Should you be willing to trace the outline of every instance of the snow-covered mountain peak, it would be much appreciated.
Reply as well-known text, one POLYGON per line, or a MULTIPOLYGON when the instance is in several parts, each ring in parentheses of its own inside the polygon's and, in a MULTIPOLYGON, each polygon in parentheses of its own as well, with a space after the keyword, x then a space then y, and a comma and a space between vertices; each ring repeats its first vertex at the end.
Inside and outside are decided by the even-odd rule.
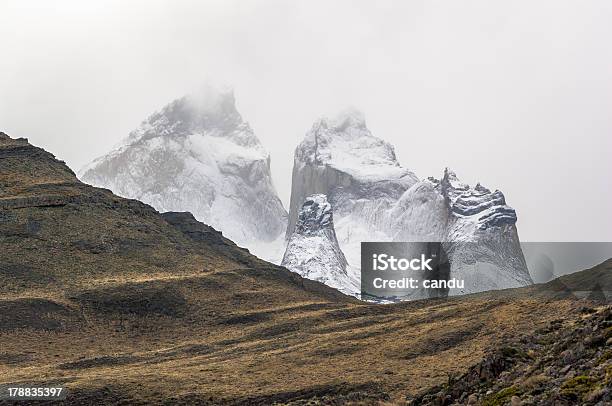
POLYGON ((380 208, 366 206, 353 207, 353 201, 377 197, 391 204, 404 192, 417 182, 418 178, 409 170, 400 166, 395 154, 393 146, 389 143, 372 135, 366 126, 363 114, 353 109, 347 109, 333 119, 321 119, 315 122, 295 151, 289 221, 286 237, 290 237, 294 230, 299 212, 306 197, 318 193, 324 193, 334 207, 334 212, 342 217, 351 214, 359 217, 363 214, 368 222, 373 218, 371 214, 380 208))
POLYGON ((129 134, 122 146, 128 146, 154 138, 167 136, 176 137, 184 137, 195 134, 216 137, 223 137, 240 146, 263 150, 263 148, 247 122, 243 120, 235 105, 235 97, 232 89, 228 87, 222 87, 218 88, 207 85, 201 87, 195 92, 175 100, 151 115, 129 134))
POLYGON ((295 156, 296 162, 321 166, 328 166, 348 174, 356 178, 365 178, 369 180, 401 178, 410 172, 401 167, 396 157, 393 146, 389 143, 372 135, 365 123, 364 115, 357 110, 351 108, 343 111, 332 118, 322 118, 316 121, 301 143, 297 148, 295 156))
POLYGON ((327 200, 326 196, 322 194, 315 194, 306 198, 299 214, 296 226, 296 233, 307 235, 316 233, 320 230, 329 229, 333 229, 333 217, 331 205, 327 200))
POLYGON ((477 191, 484 193, 489 193, 491 192, 490 189, 489 189, 482 185, 480 184, 482 183, 478 182, 475 187, 474 189, 477 191))
MULTIPOLYGON (((451 257, 451 277, 467 279, 470 285, 465 290, 448 292, 450 295, 521 286, 531 283, 521 249, 515 225, 516 213, 507 205, 503 194, 497 190, 493 192, 479 183, 473 187, 461 181, 453 171, 446 167, 441 179, 429 178, 421 181, 409 170, 400 166, 392 145, 372 135, 368 129, 361 113, 349 110, 332 119, 321 119, 315 123, 295 152, 289 220, 286 237, 290 242, 284 260, 289 269, 297 269, 307 277, 311 277, 304 269, 304 263, 317 270, 314 277, 333 286, 342 278, 335 277, 341 273, 330 270, 344 267, 329 265, 340 257, 336 252, 341 252, 347 259, 346 273, 352 280, 359 280, 359 266, 361 262, 361 243, 365 241, 401 241, 442 242, 451 257), (310 203, 303 207, 304 203, 312 194, 324 194, 332 205, 335 237, 318 240, 303 235, 297 231, 297 224, 310 208, 310 203), (332 251, 326 252, 320 248, 323 242, 335 240, 332 251), (309 250, 307 243, 319 248, 309 250)), ((412 298, 430 297, 426 294, 412 298)))
POLYGON ((175 100, 147 118, 127 139, 121 146, 93 162, 81 171, 80 178, 86 182, 113 190, 117 194, 146 202, 160 211, 189 211, 200 221, 213 226, 235 241, 257 251, 259 246, 277 239, 285 229, 287 214, 278 197, 271 180, 269 155, 236 108, 232 89, 205 86, 191 94, 175 100))

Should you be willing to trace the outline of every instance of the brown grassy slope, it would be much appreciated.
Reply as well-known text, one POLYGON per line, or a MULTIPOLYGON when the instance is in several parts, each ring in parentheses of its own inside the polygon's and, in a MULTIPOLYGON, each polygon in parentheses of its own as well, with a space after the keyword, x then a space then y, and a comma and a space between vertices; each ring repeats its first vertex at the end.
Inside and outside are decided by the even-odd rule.
POLYGON ((577 302, 563 294, 549 294, 534 288, 496 292, 459 298, 377 306, 360 303, 324 286, 257 259, 187 214, 161 214, 140 202, 119 198, 108 191, 81 184, 67 167, 45 151, 0 133, 0 383, 63 383, 71 390, 71 403, 198 403, 264 404, 330 397, 336 399, 389 399, 397 401, 447 379, 448 374, 460 374, 481 358, 485 351, 509 337, 527 333, 572 313, 577 302))
MULTIPOLYGON (((79 182, 67 166, 42 149, 31 146, 24 140, 14 140, 0 132, 0 240, 2 256, 0 290, 5 298, 31 296, 49 296, 61 299, 87 289, 115 286, 119 289, 127 283, 156 284, 167 278, 197 278, 212 284, 217 279, 218 288, 211 291, 210 300, 219 295, 219 300, 227 295, 224 284, 233 284, 238 275, 250 275, 257 269, 266 274, 268 289, 282 289, 286 299, 298 302, 316 300, 347 301, 346 297, 323 285, 302 279, 287 271, 258 259, 223 237, 213 229, 196 222, 191 215, 177 213, 163 217, 151 207, 137 201, 117 197, 107 190, 92 187, 79 182)), ((249 289, 246 285, 243 289, 248 293, 249 289)))

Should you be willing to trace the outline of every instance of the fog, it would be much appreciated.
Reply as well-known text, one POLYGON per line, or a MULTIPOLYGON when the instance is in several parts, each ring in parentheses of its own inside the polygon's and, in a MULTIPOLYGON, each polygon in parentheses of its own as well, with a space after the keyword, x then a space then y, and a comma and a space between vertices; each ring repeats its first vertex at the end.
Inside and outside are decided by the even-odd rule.
POLYGON ((6 1, 0 2, 0 130, 48 149, 76 170, 96 157, 107 152, 154 110, 208 82, 232 85, 239 110, 271 154, 274 182, 286 207, 289 199, 293 151, 315 119, 350 105, 362 110, 372 133, 394 144, 400 162, 421 177, 440 176, 447 165, 465 181, 503 190, 509 204, 517 210, 519 235, 523 241, 612 241, 612 190, 610 181, 612 141, 612 3, 608 1, 312 1, 263 0, 259 1, 6 1))

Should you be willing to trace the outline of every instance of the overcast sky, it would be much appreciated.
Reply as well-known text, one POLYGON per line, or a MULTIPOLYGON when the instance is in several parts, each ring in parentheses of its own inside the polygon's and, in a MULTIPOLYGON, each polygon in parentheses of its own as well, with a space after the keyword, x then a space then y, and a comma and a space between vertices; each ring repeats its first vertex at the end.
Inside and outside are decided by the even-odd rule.
POLYGON ((421 177, 440 177, 445 166, 453 168, 464 181, 501 189, 519 215, 518 230, 522 241, 612 241, 612 182, 612 1, 389 1, 289 0, 233 1, 1 1, 0 6, 0 131, 26 138, 54 153, 76 170, 109 150, 149 114, 207 81, 233 85, 239 109, 271 154, 274 181, 285 206, 289 199, 293 150, 318 116, 331 114, 349 104, 363 111, 372 134, 394 143, 400 162, 421 177))

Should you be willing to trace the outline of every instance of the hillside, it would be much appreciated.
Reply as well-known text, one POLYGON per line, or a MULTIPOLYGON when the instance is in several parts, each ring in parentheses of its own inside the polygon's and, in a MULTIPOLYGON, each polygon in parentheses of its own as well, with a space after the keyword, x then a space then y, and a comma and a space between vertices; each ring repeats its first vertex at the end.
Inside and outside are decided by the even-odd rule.
POLYGON ((186 213, 159 213, 151 207, 81 183, 66 165, 23 139, 13 139, 0 132, 0 385, 29 383, 65 385, 70 393, 65 404, 223 404, 322 403, 327 404, 391 402, 396 405, 466 372, 490 352, 508 342, 560 323, 570 325, 580 318, 587 299, 577 299, 573 292, 609 290, 610 261, 557 283, 450 298, 385 305, 367 305, 325 286, 258 259, 186 213))
POLYGON ((461 376, 449 379, 448 383, 430 390, 410 400, 412 405, 441 405, 459 403, 491 405, 516 404, 544 404, 563 405, 588 404, 609 405, 612 401, 612 305, 600 308, 583 307, 580 318, 555 321, 548 326, 509 342, 489 353, 484 359, 461 376))

